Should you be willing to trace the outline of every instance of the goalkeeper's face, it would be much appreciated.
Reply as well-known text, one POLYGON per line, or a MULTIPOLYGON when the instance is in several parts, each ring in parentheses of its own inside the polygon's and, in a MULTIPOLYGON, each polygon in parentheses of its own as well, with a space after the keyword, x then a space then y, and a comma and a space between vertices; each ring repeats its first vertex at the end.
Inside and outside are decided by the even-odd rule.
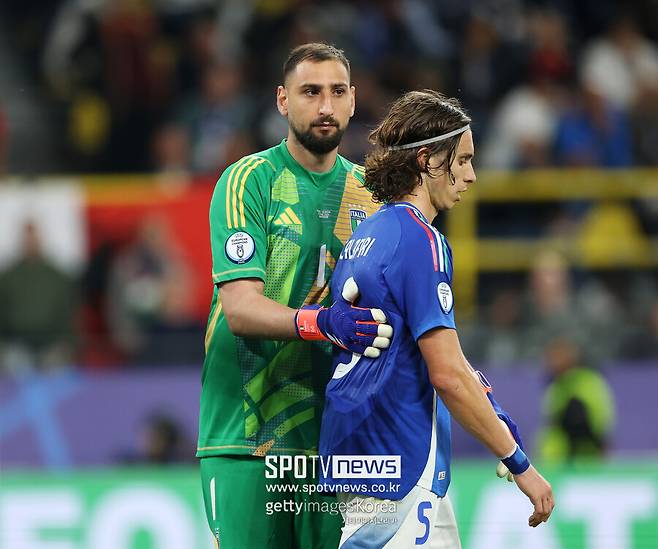
POLYGON ((286 79, 285 85, 278 88, 277 95, 277 104, 280 112, 288 118, 289 126, 294 136, 304 148, 317 155, 326 154, 337 148, 347 127, 355 108, 354 87, 350 85, 349 75, 346 68, 339 61, 331 60, 317 62, 308 60, 299 63, 286 79))

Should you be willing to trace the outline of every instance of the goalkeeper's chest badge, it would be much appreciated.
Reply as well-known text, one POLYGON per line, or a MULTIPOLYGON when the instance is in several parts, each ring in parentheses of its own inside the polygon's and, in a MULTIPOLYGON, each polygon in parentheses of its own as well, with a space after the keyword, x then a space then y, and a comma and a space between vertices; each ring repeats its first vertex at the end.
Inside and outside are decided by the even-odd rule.
POLYGON ((240 231, 242 232, 236 232, 229 236, 225 244, 225 252, 228 259, 237 264, 245 263, 251 259, 255 250, 255 243, 251 235, 246 232, 240 231))
POLYGON ((353 233, 360 223, 366 219, 367 215, 365 211, 358 209, 350 209, 349 212, 351 224, 351 229, 353 233))
POLYGON ((437 292, 438 296, 440 305, 444 313, 449 313, 453 306, 453 295, 449 284, 445 282, 438 283, 437 292))

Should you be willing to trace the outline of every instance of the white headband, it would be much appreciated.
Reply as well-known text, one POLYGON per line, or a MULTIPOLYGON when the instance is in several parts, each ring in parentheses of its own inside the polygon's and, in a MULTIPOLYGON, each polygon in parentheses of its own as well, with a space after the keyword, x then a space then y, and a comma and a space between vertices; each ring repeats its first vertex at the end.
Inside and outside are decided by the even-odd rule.
POLYGON ((424 140, 402 145, 390 146, 386 148, 391 151, 396 150, 408 149, 444 140, 467 131, 471 126, 467 124, 461 128, 435 137, 429 138, 424 140))

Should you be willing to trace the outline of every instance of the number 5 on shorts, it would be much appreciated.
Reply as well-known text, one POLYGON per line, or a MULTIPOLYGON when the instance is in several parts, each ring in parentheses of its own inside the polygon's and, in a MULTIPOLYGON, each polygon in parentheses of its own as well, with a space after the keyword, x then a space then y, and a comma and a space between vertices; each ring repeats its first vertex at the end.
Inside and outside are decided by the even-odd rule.
POLYGON ((429 537, 430 533, 430 520, 425 514, 426 510, 431 510, 432 506, 431 502, 427 501, 423 501, 419 503, 417 510, 417 514, 419 522, 425 527, 425 531, 422 536, 415 539, 415 545, 421 545, 425 544, 429 537))

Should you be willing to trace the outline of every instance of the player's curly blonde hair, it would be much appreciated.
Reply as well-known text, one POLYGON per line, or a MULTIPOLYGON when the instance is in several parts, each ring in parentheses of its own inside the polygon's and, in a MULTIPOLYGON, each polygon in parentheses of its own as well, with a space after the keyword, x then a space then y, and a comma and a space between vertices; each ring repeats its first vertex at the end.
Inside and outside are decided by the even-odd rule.
POLYGON ((412 192, 422 182, 420 173, 430 173, 429 156, 446 151, 445 159, 438 168, 446 171, 450 169, 461 134, 423 146, 429 150, 424 166, 419 164, 417 153, 421 147, 391 151, 389 147, 413 143, 447 133, 460 128, 470 123, 470 118, 465 112, 457 99, 449 98, 434 90, 410 91, 395 101, 383 121, 369 134, 369 141, 375 145, 375 150, 365 157, 365 187, 372 192, 374 200, 378 202, 389 202, 398 200, 412 192))

